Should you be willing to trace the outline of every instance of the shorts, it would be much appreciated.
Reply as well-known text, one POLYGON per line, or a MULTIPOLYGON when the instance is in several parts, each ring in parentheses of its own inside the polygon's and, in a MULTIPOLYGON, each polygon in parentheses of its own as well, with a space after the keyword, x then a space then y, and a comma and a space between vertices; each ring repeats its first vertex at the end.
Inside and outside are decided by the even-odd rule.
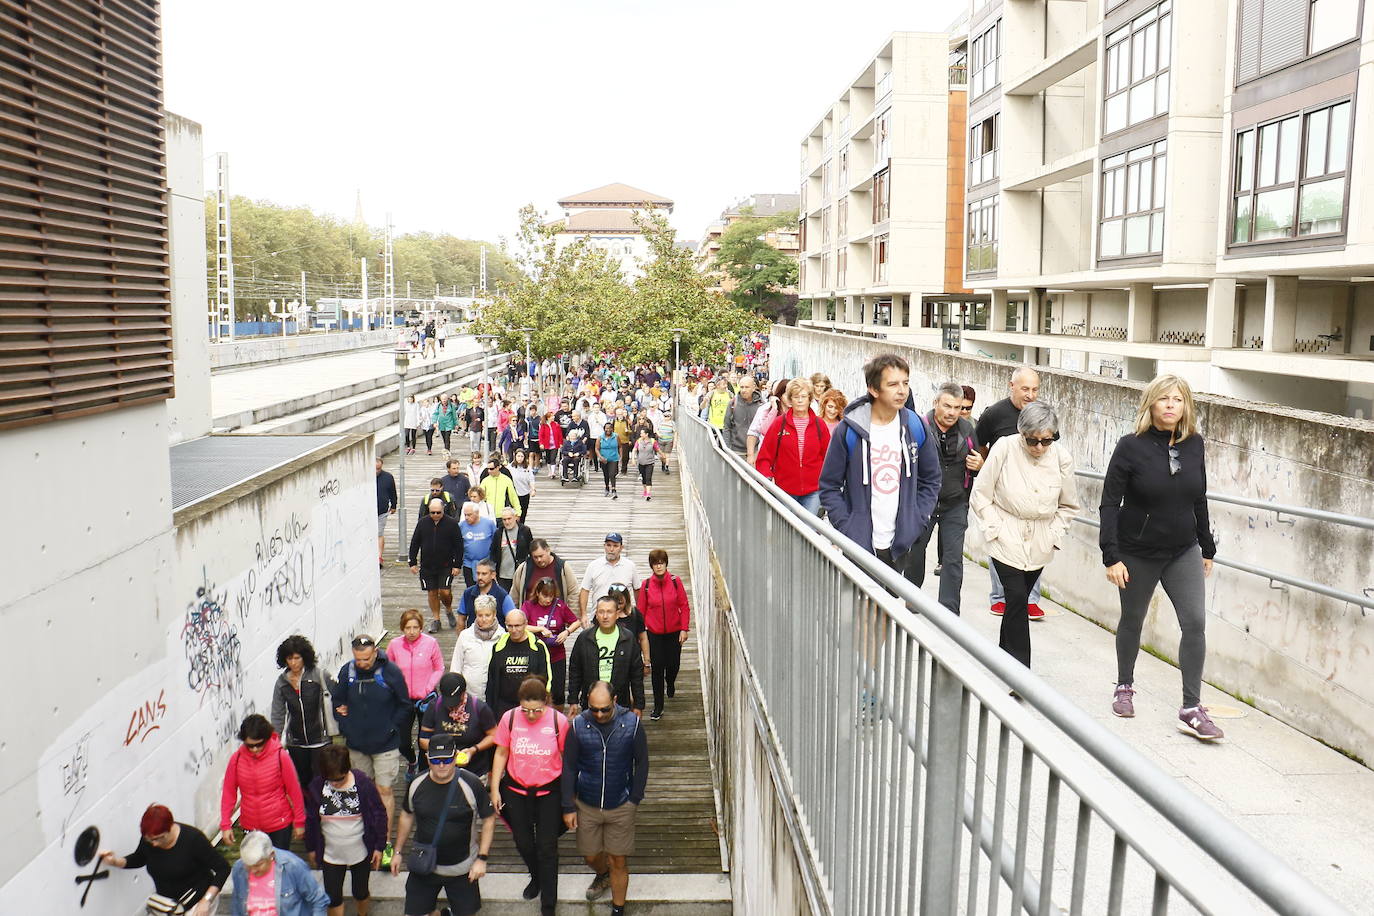
POLYGON ((419 574, 420 587, 424 591, 429 591, 445 589, 451 589, 453 577, 451 570, 432 570, 421 568, 419 574))
POLYGON ((349 748, 352 767, 359 770, 380 787, 391 787, 401 769, 401 754, 398 748, 369 755, 355 749, 349 748))
POLYGON ((664 441, 659 439, 659 450, 665 455, 671 454, 673 450, 673 440, 664 441))
POLYGON ((633 854, 637 805, 627 802, 614 809, 604 809, 586 804, 576 798, 577 827, 576 834, 578 851, 584 856, 596 856, 603 852, 611 855, 626 856, 633 854))
POLYGON ((390 512, 386 513, 383 513, 378 516, 377 531, 377 536, 381 537, 385 535, 385 531, 386 525, 390 517, 390 512))
POLYGON ((481 910, 481 897, 478 883, 470 881, 466 874, 454 876, 424 875, 408 872, 405 891, 404 911, 409 914, 420 913, 429 914, 436 908, 441 890, 446 893, 450 905, 455 916, 469 916, 481 910))

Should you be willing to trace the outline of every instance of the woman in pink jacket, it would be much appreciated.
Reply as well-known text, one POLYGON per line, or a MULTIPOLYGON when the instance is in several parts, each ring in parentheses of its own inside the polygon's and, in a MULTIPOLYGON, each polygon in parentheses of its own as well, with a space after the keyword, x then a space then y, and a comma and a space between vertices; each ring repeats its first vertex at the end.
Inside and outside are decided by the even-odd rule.
POLYGON ((287 751, 282 746, 268 719, 260 714, 252 714, 244 720, 237 735, 243 744, 229 758, 224 779, 221 802, 221 830, 224 837, 232 840, 232 815, 235 802, 240 802, 239 826, 246 832, 256 830, 267 833, 276 848, 287 849, 292 838, 301 839, 304 835, 305 818, 303 796, 294 765, 287 751))
MULTIPOLYGON (((387 658, 402 671, 410 698, 414 701, 422 700, 433 691, 446 668, 442 651, 435 639, 423 632, 423 617, 418 609, 408 609, 401 614, 400 623, 402 635, 391 640, 387 647, 387 658)), ((402 730, 401 751, 414 773, 418 767, 412 731, 419 714, 412 707, 406 727, 402 730)))

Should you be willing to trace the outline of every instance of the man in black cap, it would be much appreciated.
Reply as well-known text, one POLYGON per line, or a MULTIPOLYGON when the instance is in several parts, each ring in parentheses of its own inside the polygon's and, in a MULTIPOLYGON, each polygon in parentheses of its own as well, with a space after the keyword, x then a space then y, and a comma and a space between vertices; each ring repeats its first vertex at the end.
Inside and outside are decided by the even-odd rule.
POLYGON ((447 672, 441 677, 437 689, 438 695, 426 709, 422 717, 419 733, 419 742, 422 750, 428 750, 430 743, 436 735, 446 735, 454 739, 459 754, 458 765, 480 777, 490 771, 495 740, 489 733, 495 729, 497 723, 494 714, 482 699, 469 693, 465 676, 456 672, 447 672))
POLYGON ((494 834, 495 814, 488 794, 477 776, 456 766, 457 743, 453 735, 438 733, 429 739, 428 759, 431 768, 412 782, 404 799, 395 846, 397 854, 391 862, 392 875, 399 875, 404 845, 414 830, 417 843, 435 845, 434 870, 426 875, 408 870, 404 912, 413 916, 430 913, 436 908, 440 891, 446 893, 453 914, 468 916, 481 910, 481 897, 478 883, 487 871, 487 860, 494 834), (476 820, 481 819, 480 834, 476 827, 476 820))

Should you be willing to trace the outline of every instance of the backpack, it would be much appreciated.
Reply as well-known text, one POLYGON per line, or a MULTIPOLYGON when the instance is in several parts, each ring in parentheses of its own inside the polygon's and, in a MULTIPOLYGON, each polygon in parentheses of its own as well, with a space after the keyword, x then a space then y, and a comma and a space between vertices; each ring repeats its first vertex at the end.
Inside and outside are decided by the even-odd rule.
MULTIPOLYGON (((927 432, 924 419, 912 409, 902 408, 907 411, 906 424, 909 439, 914 442, 918 450, 924 445, 927 432)), ((846 423, 845 446, 847 453, 851 453, 858 440, 858 435, 852 426, 846 423)))

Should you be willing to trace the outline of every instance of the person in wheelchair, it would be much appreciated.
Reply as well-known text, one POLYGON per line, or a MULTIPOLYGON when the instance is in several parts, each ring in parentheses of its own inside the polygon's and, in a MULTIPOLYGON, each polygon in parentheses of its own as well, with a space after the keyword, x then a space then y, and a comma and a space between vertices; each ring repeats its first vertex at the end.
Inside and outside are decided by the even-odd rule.
POLYGON ((562 467, 562 480, 567 481, 579 479, 581 475, 582 465, 587 453, 587 445, 579 429, 571 429, 568 438, 560 448, 560 456, 562 467))

